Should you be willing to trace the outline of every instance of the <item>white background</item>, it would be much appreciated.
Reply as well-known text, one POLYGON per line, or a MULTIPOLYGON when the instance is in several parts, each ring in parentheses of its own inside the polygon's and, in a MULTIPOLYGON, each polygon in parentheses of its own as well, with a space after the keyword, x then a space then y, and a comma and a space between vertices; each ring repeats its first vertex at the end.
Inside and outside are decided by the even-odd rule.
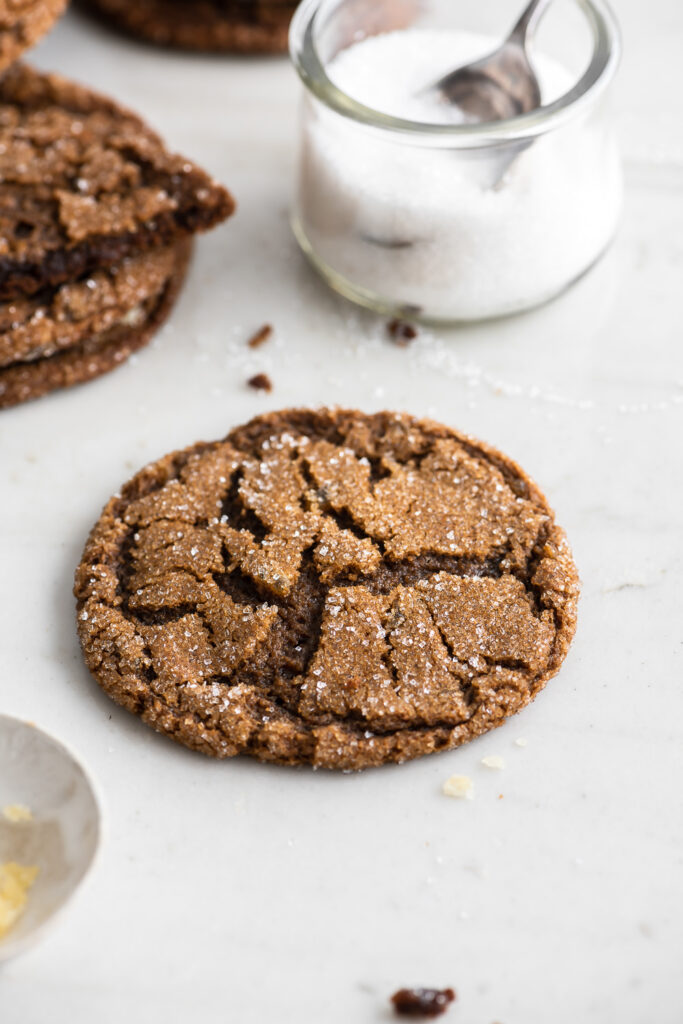
POLYGON ((79 751, 102 791, 107 827, 100 860, 68 914, 39 947, 0 973, 1 1024, 228 1024, 369 1024, 389 1020, 386 997, 403 985, 454 985, 459 997, 448 1018, 459 1024, 675 1024, 683 1020, 681 746, 683 699, 681 592, 683 208, 683 7, 678 0, 617 0, 627 48, 615 98, 626 166, 627 201, 621 234, 606 260, 568 294, 535 313, 484 326, 425 333, 406 351, 387 342, 382 323, 328 294, 296 252, 286 222, 293 167, 298 85, 287 62, 182 57, 136 46, 69 14, 37 52, 35 60, 110 93, 139 110, 177 148, 203 163, 236 193, 240 212, 200 242, 187 286, 168 326, 128 365, 100 381, 0 414, 0 710, 32 719, 79 751), (74 632, 71 581, 87 533, 105 501, 142 464, 178 446, 222 436, 234 425, 267 408, 324 402, 429 414, 505 449, 537 478, 569 534, 584 582, 578 636, 564 669, 535 704, 500 730, 457 752, 349 776, 265 767, 249 760, 215 763, 160 738, 103 696, 83 667, 74 632), (448 800, 440 790, 452 773, 470 774, 476 786, 474 802, 448 800), (275 340, 255 352, 244 347, 248 336, 267 320, 275 325, 275 340), (273 394, 255 394, 243 382, 257 370, 272 374, 273 394), (490 753, 506 758, 502 773, 479 764, 490 753))

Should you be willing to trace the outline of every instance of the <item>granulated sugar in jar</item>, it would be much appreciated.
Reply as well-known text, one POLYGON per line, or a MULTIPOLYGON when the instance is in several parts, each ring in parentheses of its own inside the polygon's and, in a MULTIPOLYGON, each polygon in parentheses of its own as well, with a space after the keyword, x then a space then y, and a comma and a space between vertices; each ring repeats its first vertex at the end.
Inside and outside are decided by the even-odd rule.
POLYGON ((358 302, 388 314, 440 321, 481 319, 519 311, 546 301, 584 273, 607 247, 617 228, 622 200, 621 168, 605 95, 618 59, 618 32, 607 6, 598 0, 587 0, 582 7, 593 44, 587 69, 578 77, 551 55, 538 50, 532 56, 542 95, 542 107, 514 119, 486 124, 468 122, 459 108, 428 95, 427 87, 449 71, 495 50, 500 38, 441 24, 433 14, 424 26, 409 3, 378 8, 367 26, 358 0, 307 0, 301 7, 292 28, 292 54, 305 84, 299 181, 293 221, 298 242, 332 287, 358 302))

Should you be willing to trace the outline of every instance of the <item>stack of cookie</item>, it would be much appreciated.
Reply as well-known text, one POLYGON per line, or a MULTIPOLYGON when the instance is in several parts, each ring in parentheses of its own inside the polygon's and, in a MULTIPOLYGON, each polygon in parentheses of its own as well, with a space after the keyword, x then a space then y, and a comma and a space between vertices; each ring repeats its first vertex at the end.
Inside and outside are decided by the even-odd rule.
MULTIPOLYGON (((235 206, 227 191, 185 158, 168 154, 160 139, 135 115, 107 99, 55 75, 44 75, 23 64, 13 64, 0 80, 0 408, 11 406, 53 390, 87 380, 114 368, 149 340, 171 308, 186 271, 193 233, 211 228, 230 214, 235 206)), ((20 40, 33 41, 39 25, 45 28, 59 12, 62 3, 9 5, 18 17, 14 34, 8 27, 8 5, 0 3, 0 53, 15 56, 20 40), (43 21, 35 8, 48 7, 53 17, 43 21)))
POLYGON ((81 0, 82 4, 116 27, 136 37, 159 45, 206 52, 270 53, 285 52, 287 45, 289 23, 298 4, 293 0, 81 0))

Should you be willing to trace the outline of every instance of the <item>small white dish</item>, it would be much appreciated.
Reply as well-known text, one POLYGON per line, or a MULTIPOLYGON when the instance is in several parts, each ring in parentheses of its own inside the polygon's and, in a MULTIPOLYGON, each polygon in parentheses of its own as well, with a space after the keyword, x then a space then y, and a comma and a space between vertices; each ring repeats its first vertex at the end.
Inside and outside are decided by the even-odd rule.
POLYGON ((0 941, 0 963, 17 955, 38 941, 46 927, 66 905, 86 875, 93 862, 100 840, 100 811, 96 795, 83 767, 62 744, 33 725, 5 715, 0 715, 0 864, 13 861, 40 869, 29 892, 26 907, 16 923, 0 941), (24 806, 32 812, 30 820, 11 821, 4 813, 4 807, 24 806))

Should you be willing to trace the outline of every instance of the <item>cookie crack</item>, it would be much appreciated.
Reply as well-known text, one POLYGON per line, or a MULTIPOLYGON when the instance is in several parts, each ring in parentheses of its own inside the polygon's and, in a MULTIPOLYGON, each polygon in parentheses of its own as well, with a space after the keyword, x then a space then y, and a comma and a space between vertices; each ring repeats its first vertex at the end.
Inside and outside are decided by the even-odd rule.
POLYGON ((267 603, 271 605, 282 603, 282 599, 263 584, 244 572, 238 565, 234 564, 221 573, 213 572, 212 577, 217 586, 236 603, 253 607, 267 603))
POLYGON ((381 625, 384 632, 384 636, 385 644, 380 654, 380 661, 384 666, 390 679, 392 687, 397 697, 401 698, 401 685, 396 666, 391 656, 392 653, 395 649, 390 640, 391 630, 389 627, 389 620, 392 619, 396 620, 397 613, 400 615, 397 598, 394 598, 390 603, 381 619, 381 625))
POLYGON ((475 697, 475 693, 472 680, 474 675, 469 664, 459 659, 455 653, 454 649, 444 632, 440 627, 433 614, 427 609, 430 619, 444 646, 447 651, 452 664, 462 671, 462 675, 454 672, 461 695, 465 703, 468 707, 473 705, 475 697))
MULTIPOLYGON (((383 557, 385 556, 386 548, 384 540, 368 533, 360 523, 355 519, 352 511, 346 503, 338 509, 331 503, 327 489, 316 482, 309 462, 304 455, 299 458, 298 467, 305 482, 315 498, 323 515, 334 521, 340 530, 350 532, 358 539, 362 541, 369 541, 377 547, 383 557)), ((375 492, 372 485, 371 492, 375 492)), ((391 475, 388 471, 385 475, 391 475)))
POLYGON ((221 509, 222 515, 230 526, 238 530, 244 530, 250 533, 256 543, 261 543, 270 532, 269 529, 252 508, 247 505, 239 489, 244 477, 244 473, 238 470, 233 474, 229 489, 222 503, 221 509))
POLYGON ((354 519, 350 511, 347 507, 337 510, 327 503, 323 507, 324 515, 333 520, 340 530, 350 532, 359 540, 368 540, 377 546, 382 554, 384 554, 384 543, 381 539, 373 537, 364 530, 354 519))
POLYGON ((183 604, 172 607, 166 607, 155 610, 141 609, 131 612, 126 608, 121 609, 126 618, 130 621, 135 619, 144 625, 164 625, 181 619, 190 615, 197 615, 201 618, 201 614, 195 606, 188 604, 183 604))
MULTIPOLYGON (((523 585, 530 600, 530 608, 535 618, 540 619, 545 611, 552 611, 555 629, 559 629, 562 625, 555 609, 544 600, 543 587, 533 583, 533 578, 543 557, 543 550, 550 534, 551 524, 547 521, 543 521, 540 525, 529 555, 526 560, 524 566, 513 566, 507 570, 523 585)), ((505 549, 508 556, 512 556, 512 546, 510 542, 505 549)))
POLYGON ((392 471, 385 463, 385 459, 383 455, 378 456, 365 456, 370 466, 370 474, 369 479, 371 492, 374 496, 375 491, 375 487, 378 482, 392 476, 392 471))
POLYGON ((353 575, 344 572, 330 580, 330 586, 346 587, 351 586, 361 586, 375 594, 388 595, 399 586, 410 587, 443 572, 454 578, 499 578, 504 574, 501 566, 502 556, 480 560, 457 556, 427 553, 400 560, 385 560, 376 573, 353 575))

